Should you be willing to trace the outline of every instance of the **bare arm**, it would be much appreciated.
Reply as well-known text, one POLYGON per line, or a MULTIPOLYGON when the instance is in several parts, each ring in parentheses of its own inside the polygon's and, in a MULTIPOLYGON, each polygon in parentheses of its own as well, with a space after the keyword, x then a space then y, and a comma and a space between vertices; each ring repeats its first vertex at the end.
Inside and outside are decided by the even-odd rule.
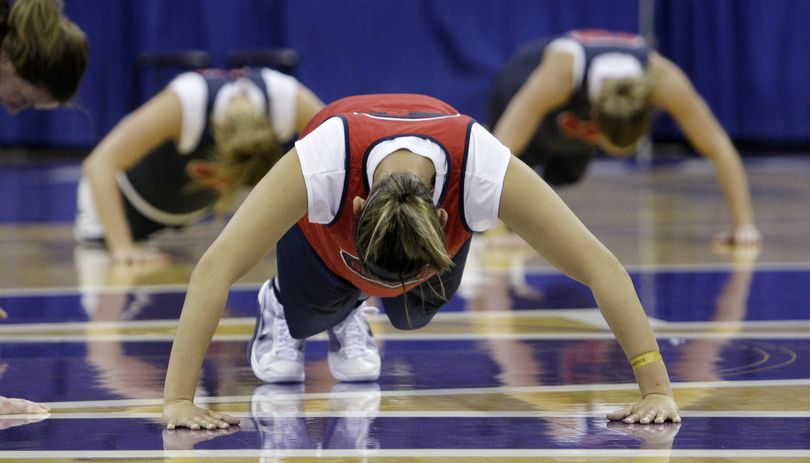
POLYGON ((170 428, 177 426, 196 427, 225 427, 224 423, 232 423, 192 405, 201 366, 211 339, 224 309, 230 286, 260 260, 306 211, 307 203, 306 190, 297 152, 292 148, 269 172, 251 192, 220 235, 205 253, 193 271, 173 345, 164 388, 164 419, 170 428))
POLYGON ((90 185, 96 207, 105 232, 107 247, 117 260, 127 261, 138 253, 132 251, 136 248, 124 211, 123 201, 119 192, 116 179, 118 173, 136 164, 158 146, 166 141, 178 139, 182 126, 182 117, 179 99, 171 90, 164 90, 134 112, 126 117, 104 138, 83 163, 83 173, 90 185))
POLYGON ((493 134, 514 153, 522 153, 525 149, 542 120, 548 112, 566 102, 573 92, 573 57, 568 54, 559 52, 547 52, 539 66, 535 69, 521 88, 513 97, 493 130, 493 134))
MULTIPOLYGON (((595 238, 545 182, 530 168, 513 156, 507 170, 500 206, 500 218, 551 263, 569 276, 590 287, 603 315, 625 353, 628 359, 649 351, 658 351, 657 343, 628 274, 612 253, 595 238)), ((655 362, 634 370, 644 401, 651 395, 673 396, 664 362, 655 362)), ((651 409, 640 407, 639 411, 621 417, 643 422, 677 419, 677 406, 665 400, 651 409)))
POLYGON ((299 83, 296 98, 296 115, 295 128, 296 132, 300 134, 313 116, 324 107, 324 103, 312 92, 306 87, 299 83))
POLYGON ((734 232, 731 238, 735 244, 748 245, 757 243, 760 237, 755 225, 747 178, 739 155, 728 136, 714 116, 705 102, 696 91, 686 75, 673 63, 660 55, 653 53, 650 59, 650 71, 653 82, 652 102, 663 109, 674 118, 695 150, 711 161, 734 223, 734 232))

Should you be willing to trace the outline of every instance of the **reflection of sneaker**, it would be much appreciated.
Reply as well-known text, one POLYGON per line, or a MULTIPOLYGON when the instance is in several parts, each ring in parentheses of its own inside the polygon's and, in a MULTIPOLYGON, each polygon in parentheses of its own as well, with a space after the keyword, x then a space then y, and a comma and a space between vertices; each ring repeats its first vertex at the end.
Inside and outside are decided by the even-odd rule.
POLYGON ((273 280, 268 280, 260 289, 258 298, 259 304, 259 309, 253 337, 248 346, 248 354, 252 370, 258 379, 268 383, 293 382, 304 382, 304 354, 303 349, 304 341, 295 339, 291 337, 284 315, 283 308, 271 286, 273 280))
POLYGON ((381 400, 381 395, 379 383, 374 382, 364 382, 362 383, 338 383, 333 386, 329 395, 329 410, 335 412, 345 412, 353 414, 361 414, 374 418, 379 411, 381 400))
POLYGON ((353 310, 344 321, 328 330, 330 348, 327 358, 330 371, 335 378, 341 381, 376 381, 380 375, 381 361, 379 351, 367 320, 367 315, 378 313, 377 308, 367 306, 364 302, 361 306, 353 310))
POLYGON ((372 424, 379 411, 381 399, 380 388, 377 383, 366 382, 368 383, 339 383, 332 388, 329 398, 329 409, 333 412, 343 412, 342 416, 330 427, 325 444, 326 448, 339 449, 377 450, 381 447, 378 440, 369 436, 372 424))
POLYGON ((313 447, 306 425, 304 414, 304 383, 283 385, 271 384, 263 385, 256 388, 251 399, 251 415, 262 443, 262 449, 308 449, 313 447))

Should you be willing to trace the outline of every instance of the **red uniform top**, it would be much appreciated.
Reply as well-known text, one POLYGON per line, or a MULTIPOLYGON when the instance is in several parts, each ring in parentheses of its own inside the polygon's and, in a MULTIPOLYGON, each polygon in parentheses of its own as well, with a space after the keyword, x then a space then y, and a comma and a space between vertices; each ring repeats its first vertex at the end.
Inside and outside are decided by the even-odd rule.
MULTIPOLYGON (((330 224, 311 223, 305 215, 298 223, 308 241, 329 269, 350 282, 368 295, 386 297, 403 294, 403 287, 388 285, 375 281, 363 272, 355 245, 356 218, 353 213, 352 202, 354 197, 366 198, 369 191, 365 163, 367 154, 377 143, 400 136, 415 136, 429 139, 441 147, 445 153, 448 170, 439 206, 448 212, 448 221, 444 231, 446 245, 450 256, 454 255, 471 235, 463 216, 463 175, 470 130, 475 121, 469 117, 461 115, 451 106, 432 97, 408 94, 384 94, 347 97, 325 107, 309 122, 301 134, 302 138, 328 119, 337 115, 343 121, 347 159, 343 193, 338 212, 330 224)), ((428 278, 416 281, 406 281, 405 290, 409 290, 428 278)))

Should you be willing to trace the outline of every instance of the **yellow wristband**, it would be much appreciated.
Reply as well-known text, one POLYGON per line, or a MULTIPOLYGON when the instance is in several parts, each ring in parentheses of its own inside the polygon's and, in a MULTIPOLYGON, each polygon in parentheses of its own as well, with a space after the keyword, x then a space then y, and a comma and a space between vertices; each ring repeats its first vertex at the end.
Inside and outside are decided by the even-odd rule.
POLYGON ((663 360, 660 352, 656 351, 646 352, 635 357, 630 361, 631 365, 634 370, 646 365, 663 360))

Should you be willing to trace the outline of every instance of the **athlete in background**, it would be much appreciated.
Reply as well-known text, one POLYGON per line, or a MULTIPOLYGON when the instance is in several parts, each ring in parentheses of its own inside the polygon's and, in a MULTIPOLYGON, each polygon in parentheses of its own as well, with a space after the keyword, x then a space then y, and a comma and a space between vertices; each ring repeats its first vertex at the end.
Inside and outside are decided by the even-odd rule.
POLYGON ((755 223, 747 179, 738 153, 705 102, 695 90, 686 75, 673 63, 649 48, 641 36, 598 30, 579 30, 551 40, 545 39, 528 43, 512 56, 495 81, 489 103, 489 122, 495 136, 530 166, 535 167, 549 184, 557 186, 579 182, 598 150, 614 156, 624 157, 632 154, 643 137, 648 134, 656 109, 663 110, 676 121, 696 151, 711 161, 728 206, 733 224, 731 232, 717 234, 716 240, 744 247, 758 245, 762 239, 755 223))
MULTIPOLYGON (((9 113, 14 114, 26 108, 53 109, 69 101, 77 90, 86 69, 89 54, 86 36, 78 26, 62 14, 61 3, 54 0, 17 0, 10 8, 6 0, 0 0, 0 103, 9 113)), ((22 399, 12 399, 0 396, 0 415, 11 414, 48 413, 49 407, 22 399)), ((0 308, 0 319, 5 319, 8 315, 0 308)))
POLYGON ((211 70, 184 73, 177 77, 161 92, 124 119, 104 138, 83 163, 83 177, 78 189, 75 235, 80 242, 104 241, 116 262, 127 263, 168 260, 168 255, 144 243, 152 234, 163 229, 189 226, 210 215, 212 211, 225 209, 239 188, 253 186, 286 150, 307 122, 324 104, 295 78, 268 68, 229 70, 211 70))

